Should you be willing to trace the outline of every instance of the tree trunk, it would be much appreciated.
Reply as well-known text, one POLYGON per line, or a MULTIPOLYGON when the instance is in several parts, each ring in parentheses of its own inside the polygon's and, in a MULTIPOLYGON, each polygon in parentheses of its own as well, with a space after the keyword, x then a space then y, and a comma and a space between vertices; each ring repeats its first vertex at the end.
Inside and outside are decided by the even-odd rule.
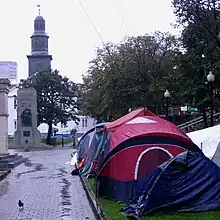
POLYGON ((206 109, 204 108, 202 112, 203 112, 203 116, 204 128, 207 128, 208 126, 207 117, 206 113, 206 109))
POLYGON ((47 137, 46 144, 50 145, 51 136, 52 132, 52 122, 51 122, 49 123, 48 124, 48 130, 47 137))

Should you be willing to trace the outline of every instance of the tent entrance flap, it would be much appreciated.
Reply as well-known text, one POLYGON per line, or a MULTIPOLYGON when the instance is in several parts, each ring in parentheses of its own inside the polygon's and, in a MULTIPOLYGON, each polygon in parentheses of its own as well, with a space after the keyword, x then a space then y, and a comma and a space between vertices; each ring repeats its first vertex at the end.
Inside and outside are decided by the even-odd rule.
POLYGON ((141 153, 137 161, 135 168, 135 173, 134 178, 135 180, 144 178, 146 175, 146 173, 149 173, 156 168, 161 164, 173 157, 172 153, 170 152, 166 149, 162 147, 154 146, 149 148, 148 148, 141 153), (150 165, 146 167, 146 164, 150 165))

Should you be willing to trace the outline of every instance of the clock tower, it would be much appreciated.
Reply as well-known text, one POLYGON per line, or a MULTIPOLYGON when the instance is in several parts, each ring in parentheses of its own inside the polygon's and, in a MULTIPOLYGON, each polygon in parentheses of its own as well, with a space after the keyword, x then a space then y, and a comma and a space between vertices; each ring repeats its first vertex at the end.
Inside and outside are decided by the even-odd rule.
POLYGON ((39 11, 39 15, 35 18, 34 23, 34 32, 32 36, 31 37, 31 54, 27 56, 29 63, 29 77, 34 75, 35 73, 50 69, 51 69, 51 67, 52 55, 49 54, 48 49, 48 42, 49 36, 46 34, 45 29, 45 22, 44 18, 40 15, 40 9, 39 11))

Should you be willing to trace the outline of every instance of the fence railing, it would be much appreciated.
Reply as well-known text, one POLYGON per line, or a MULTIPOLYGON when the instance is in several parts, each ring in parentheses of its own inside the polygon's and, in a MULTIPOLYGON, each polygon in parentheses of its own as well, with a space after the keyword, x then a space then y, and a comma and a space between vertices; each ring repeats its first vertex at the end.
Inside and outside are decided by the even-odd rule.
MULTIPOLYGON (((201 116, 199 117, 184 123, 180 125, 177 126, 186 132, 186 133, 201 129, 203 128, 203 117, 201 116)), ((213 118, 214 124, 216 124, 220 122, 220 112, 213 114, 213 118)), ((207 116, 207 119, 210 119, 211 115, 209 113, 207 116)))
POLYGON ((204 118, 202 117, 204 116, 200 116, 196 118, 183 123, 177 126, 180 128, 182 128, 193 123, 198 121, 204 118))

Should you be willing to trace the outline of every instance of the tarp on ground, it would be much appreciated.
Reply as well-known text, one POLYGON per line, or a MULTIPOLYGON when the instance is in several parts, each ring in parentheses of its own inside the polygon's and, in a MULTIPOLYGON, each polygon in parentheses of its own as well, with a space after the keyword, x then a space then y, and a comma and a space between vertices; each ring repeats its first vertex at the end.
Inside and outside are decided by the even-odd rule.
POLYGON ((131 203, 129 205, 122 209, 123 214, 132 214, 136 219, 143 215, 157 213, 171 213, 208 211, 220 209, 220 168, 212 161, 200 153, 188 152, 184 152, 166 162, 157 168, 150 177, 141 188, 141 192, 137 198, 131 203))

